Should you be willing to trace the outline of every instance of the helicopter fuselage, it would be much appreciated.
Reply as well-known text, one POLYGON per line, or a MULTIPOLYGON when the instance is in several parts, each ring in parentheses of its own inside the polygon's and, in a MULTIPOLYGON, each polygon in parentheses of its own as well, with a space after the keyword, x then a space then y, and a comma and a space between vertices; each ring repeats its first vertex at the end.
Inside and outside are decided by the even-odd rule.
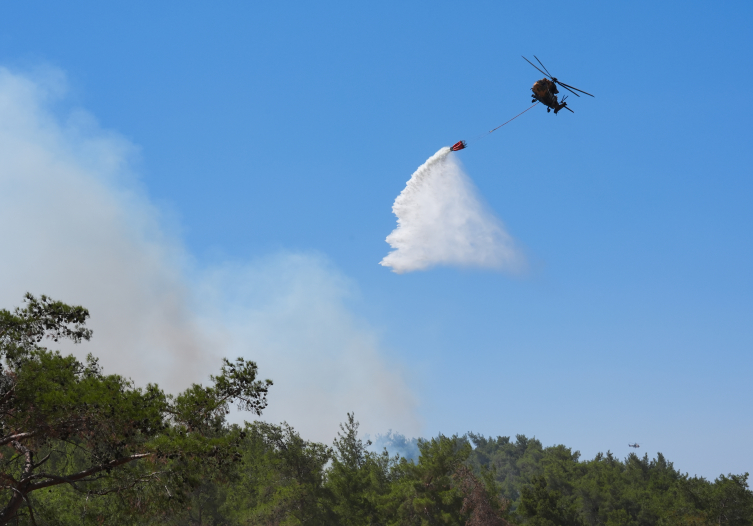
POLYGON ((569 91, 576 96, 580 97, 576 91, 592 97, 594 95, 559 81, 556 77, 552 76, 540 60, 534 54, 534 58, 542 65, 543 70, 524 57, 526 61, 546 77, 536 82, 532 88, 533 96, 533 101, 537 101, 542 103, 547 106, 547 112, 550 112, 553 108, 556 115, 562 108, 574 113, 567 105, 565 101, 567 95, 559 102, 556 95, 559 92, 557 88, 558 85, 569 91))
POLYGON ((558 91, 555 83, 548 79, 544 78, 535 82, 531 90, 533 94, 532 96, 534 100, 540 102, 548 107, 547 112, 549 108, 553 109, 555 114, 560 110, 567 106, 565 102, 560 103, 557 98, 558 91))

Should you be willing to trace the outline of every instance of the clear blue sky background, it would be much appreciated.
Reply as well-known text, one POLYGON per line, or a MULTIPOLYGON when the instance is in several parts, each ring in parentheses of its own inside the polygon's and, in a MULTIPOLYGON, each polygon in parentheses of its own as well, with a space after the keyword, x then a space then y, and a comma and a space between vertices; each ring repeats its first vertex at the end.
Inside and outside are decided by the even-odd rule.
POLYGON ((722 472, 753 471, 752 367, 753 333, 753 170, 752 95, 753 5, 749 2, 576 2, 544 5, 528 2, 82 2, 6 3, 0 10, 0 65, 23 69, 46 63, 65 70, 73 90, 64 104, 80 106, 142 148, 140 172, 151 199, 178 213, 186 244, 198 261, 253 257, 281 250, 321 252, 357 283, 361 293, 351 307, 380 329, 383 340, 406 369, 420 400, 426 435, 472 431, 495 435, 533 434, 546 444, 565 443, 589 456, 608 449, 625 456, 628 441, 639 441, 650 455, 660 450, 682 470, 713 477, 722 472), (562 80, 596 95, 596 99, 569 97, 575 114, 554 115, 535 109, 460 154, 470 177, 534 262, 531 274, 520 279, 493 272, 447 269, 397 276, 377 264, 389 249, 383 238, 396 226, 390 205, 414 169, 439 148, 492 128, 529 106, 530 85, 542 76, 519 57, 535 54, 562 80))

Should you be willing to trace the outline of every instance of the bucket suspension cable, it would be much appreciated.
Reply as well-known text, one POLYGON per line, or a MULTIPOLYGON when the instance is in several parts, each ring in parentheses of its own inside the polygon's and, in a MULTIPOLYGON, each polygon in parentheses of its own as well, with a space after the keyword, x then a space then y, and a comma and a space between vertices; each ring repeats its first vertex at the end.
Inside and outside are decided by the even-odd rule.
MULTIPOLYGON (((532 105, 525 110, 510 119, 502 124, 493 129, 488 131, 473 138, 473 140, 479 139, 484 137, 492 133, 525 113, 540 103, 538 101, 532 105)), ((454 144, 450 149, 452 151, 458 151, 463 149, 467 147, 467 141, 461 140, 454 144)))
POLYGON ((485 134, 483 135, 487 135, 492 133, 503 126, 520 116, 534 107, 540 103, 538 101, 525 110, 492 130, 485 134))

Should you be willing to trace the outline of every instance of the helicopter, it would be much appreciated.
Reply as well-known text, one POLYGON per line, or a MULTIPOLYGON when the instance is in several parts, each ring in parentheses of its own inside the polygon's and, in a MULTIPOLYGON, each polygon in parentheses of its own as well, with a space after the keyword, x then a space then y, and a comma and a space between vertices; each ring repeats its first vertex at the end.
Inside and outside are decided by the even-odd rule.
POLYGON ((557 98, 558 91, 557 85, 561 86, 580 98, 579 92, 594 97, 594 95, 564 83, 560 81, 549 73, 547 69, 539 59, 534 55, 535 58, 544 69, 543 71, 525 57, 521 57, 547 77, 535 82, 531 89, 533 93, 532 98, 532 102, 540 102, 547 106, 547 112, 554 110, 555 116, 562 108, 574 113, 567 105, 565 100, 568 95, 564 96, 560 103, 557 98))
POLYGON ((629 447, 635 448, 639 448, 640 446, 640 444, 636 443, 632 443, 634 444, 629 444, 628 443, 629 447))

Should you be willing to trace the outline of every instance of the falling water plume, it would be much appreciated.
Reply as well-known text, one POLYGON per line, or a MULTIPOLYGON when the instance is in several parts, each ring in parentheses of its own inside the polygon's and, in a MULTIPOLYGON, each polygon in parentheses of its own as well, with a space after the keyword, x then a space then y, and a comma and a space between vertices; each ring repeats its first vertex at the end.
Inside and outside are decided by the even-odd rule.
POLYGON ((517 272, 525 266, 525 259, 502 223, 481 200, 475 187, 464 171, 449 147, 443 147, 414 172, 404 189, 393 204, 393 211, 397 218, 398 227, 387 236, 386 240, 393 249, 380 263, 398 273, 425 270, 436 265, 477 267, 517 272))

